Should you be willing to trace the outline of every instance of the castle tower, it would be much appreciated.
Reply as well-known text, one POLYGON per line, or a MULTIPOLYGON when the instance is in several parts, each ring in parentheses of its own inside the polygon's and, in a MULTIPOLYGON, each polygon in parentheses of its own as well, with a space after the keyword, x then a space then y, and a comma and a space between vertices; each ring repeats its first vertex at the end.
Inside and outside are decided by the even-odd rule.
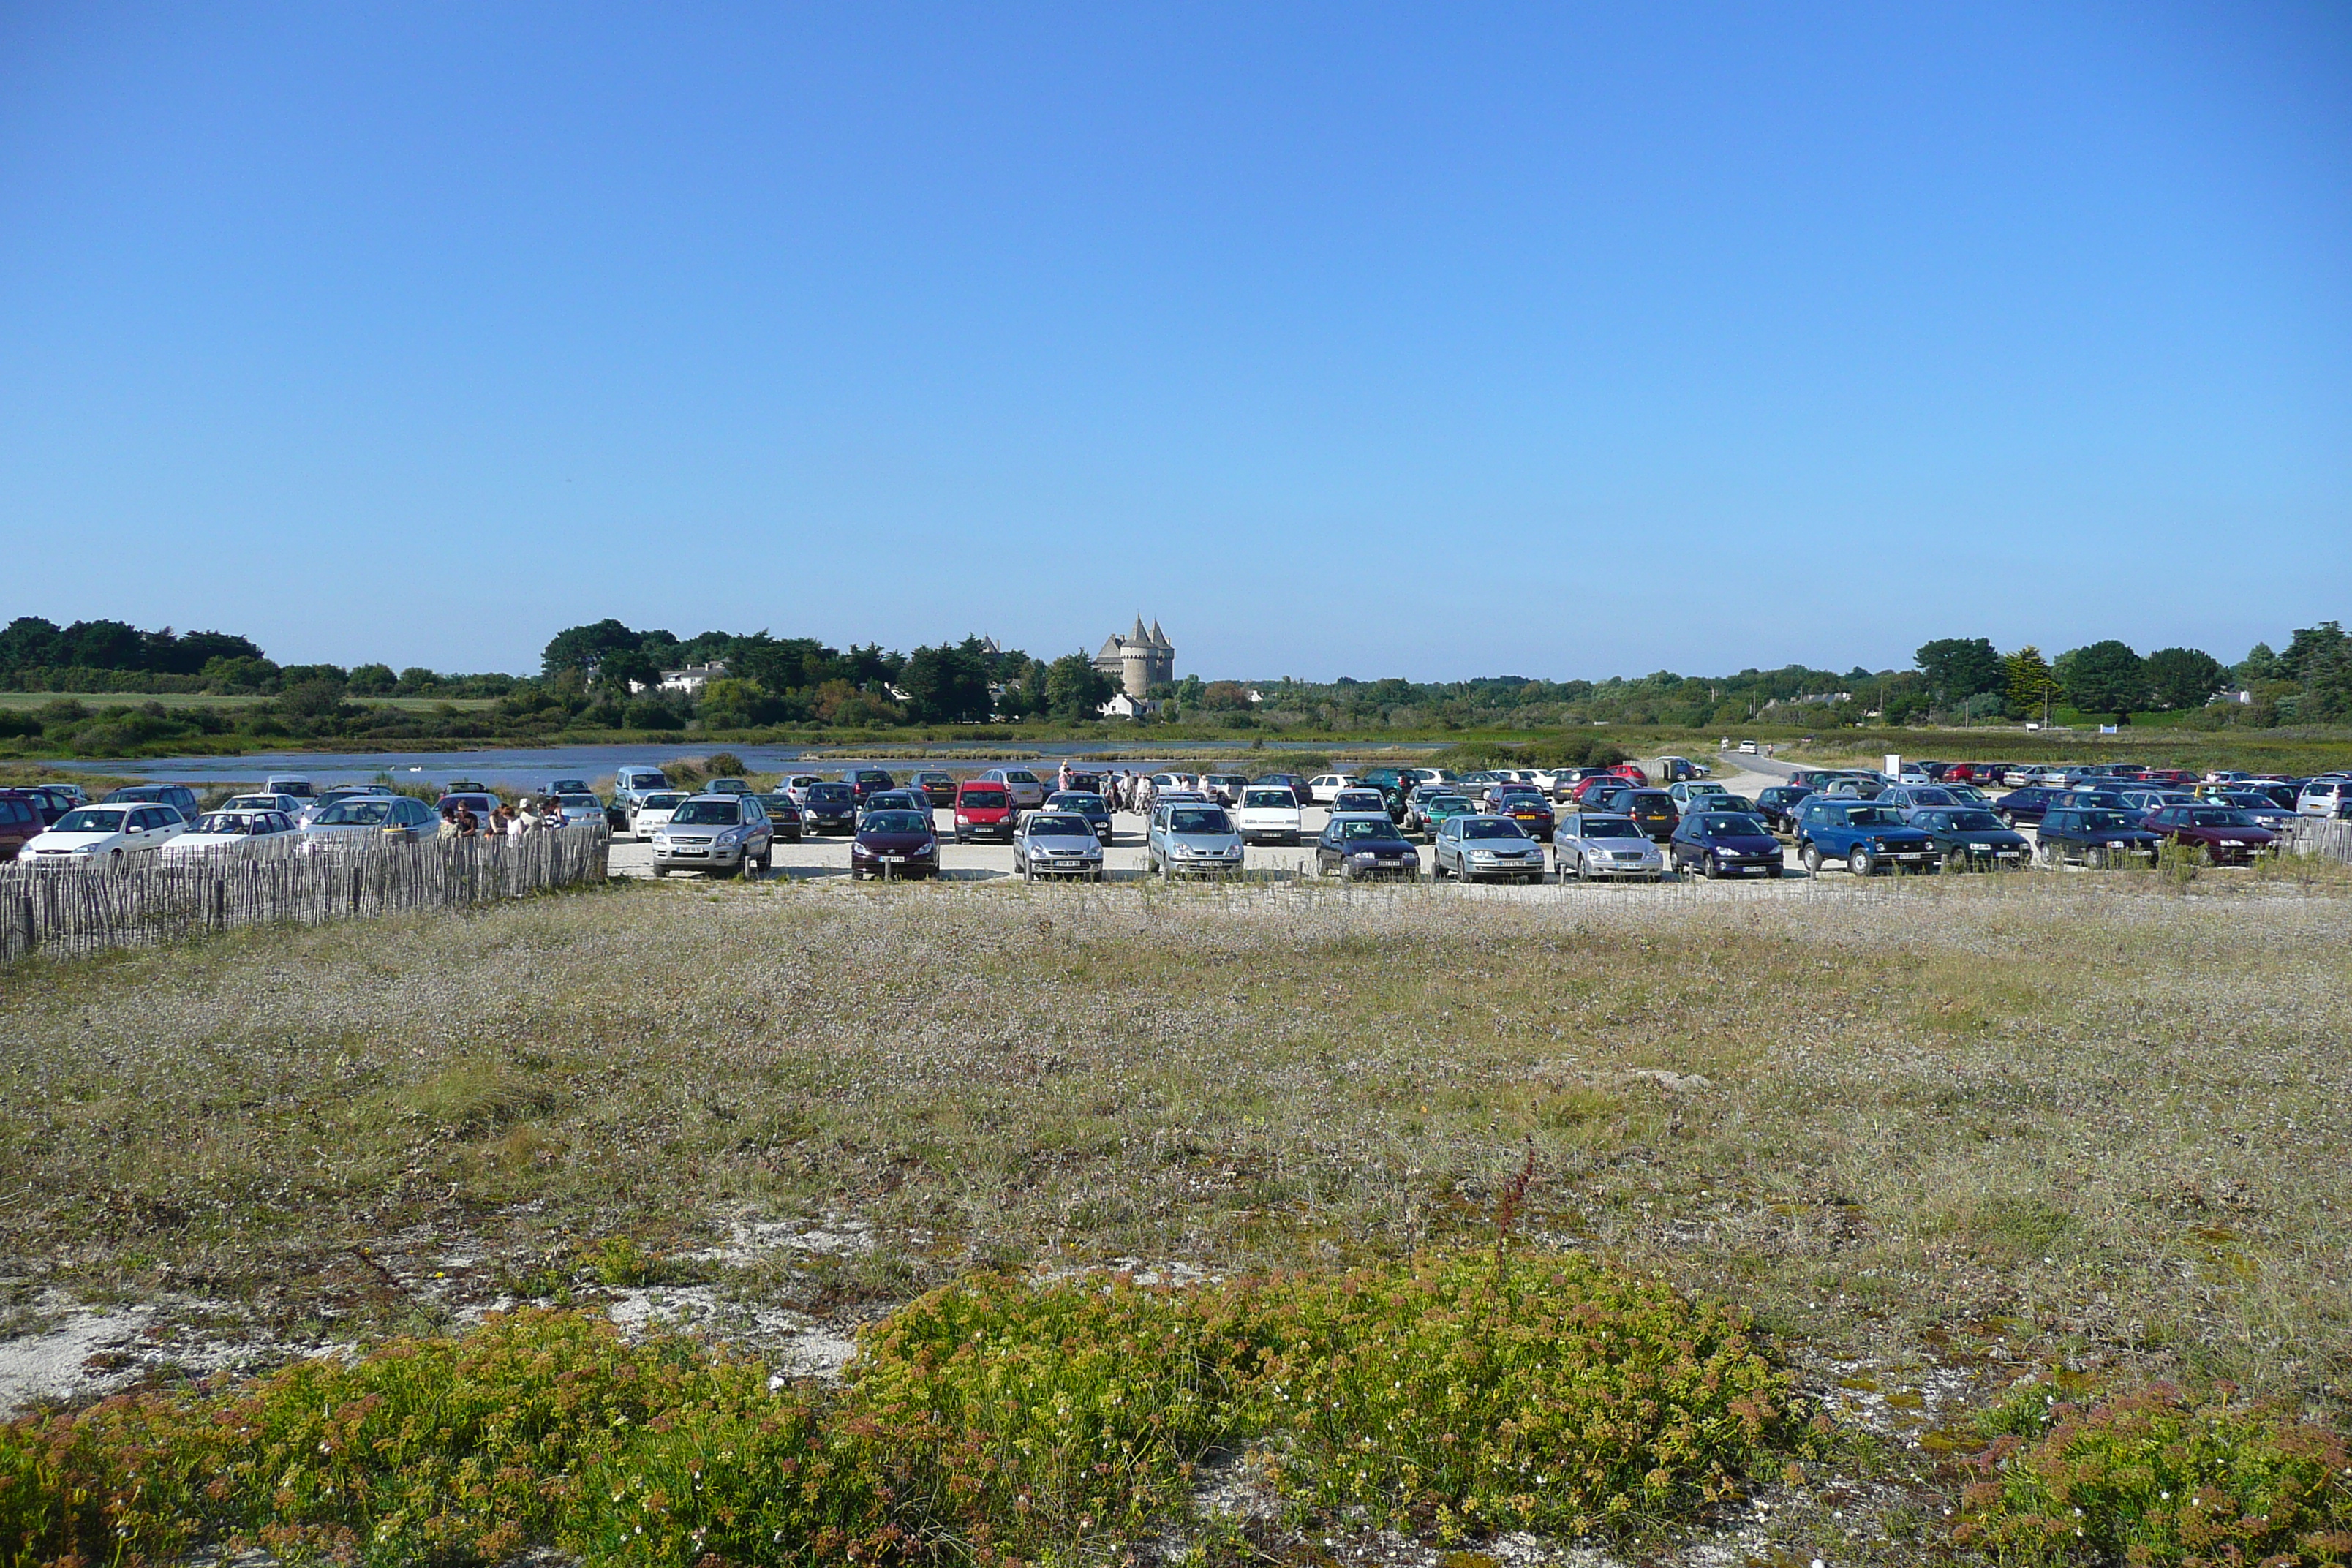
POLYGON ((1139 612, 1129 634, 1110 636, 1091 661, 1097 671, 1117 683, 1127 695, 1140 700, 1153 685, 1173 683, 1174 647, 1155 620, 1148 630, 1139 612))

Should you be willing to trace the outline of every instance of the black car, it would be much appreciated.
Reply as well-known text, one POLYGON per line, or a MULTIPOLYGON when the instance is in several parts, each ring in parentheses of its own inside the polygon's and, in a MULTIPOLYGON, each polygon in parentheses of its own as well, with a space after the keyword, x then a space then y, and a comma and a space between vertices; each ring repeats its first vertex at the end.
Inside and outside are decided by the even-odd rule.
POLYGON ((1634 787, 1612 793, 1610 803, 1601 807, 1604 811, 1631 817, 1654 841, 1663 844, 1670 841, 1680 821, 1679 808, 1666 790, 1650 787, 1634 787))
POLYGON ((801 809, 807 833, 854 833, 856 824, 856 804, 850 785, 845 783, 828 782, 807 786, 801 809))
POLYGON ((1301 807, 1312 804, 1314 797, 1308 780, 1303 775, 1291 773, 1270 773, 1251 780, 1251 785, 1255 786, 1289 788, 1301 807))
POLYGON ((1406 815, 1410 786, 1397 769, 1385 767, 1369 770, 1357 776, 1356 786, 1380 790, 1392 823, 1402 823, 1406 815))
POLYGON ((803 836, 803 819, 800 809, 786 792, 778 791, 755 795, 767 813, 774 836, 789 842, 799 843, 803 836))
POLYGON ((2063 802, 2071 791, 2053 786, 2029 785, 2010 792, 2000 797, 1995 808, 1999 816, 2011 826, 2041 823, 2053 805, 2063 802))
POLYGON ((852 789, 856 802, 862 806, 873 795, 897 788, 891 773, 878 768, 851 769, 844 776, 843 782, 852 789))
POLYGON ((2024 837, 2005 826, 1993 812, 1980 807, 1942 806, 1916 809, 1909 816, 1908 825, 1927 834, 1942 854, 1945 867, 1954 869, 2023 868, 2030 862, 2031 846, 2024 837))
POLYGON ((1391 824, 1375 816, 1349 814, 1332 816, 1315 843, 1316 865, 1318 875, 1337 875, 1348 880, 1376 876, 1417 879, 1422 867, 1417 851, 1391 824))
POLYGON ((925 771, 915 774, 912 787, 922 789, 933 808, 951 808, 954 805, 956 791, 956 780, 947 773, 936 771, 925 771))
POLYGON ((184 820, 192 821, 199 815, 196 795, 189 786, 176 784, 151 784, 121 787, 107 795, 101 804, 139 803, 169 805, 177 809, 184 820))
POLYGON ((1756 796, 1757 814, 1777 831, 1793 832, 1795 809, 1801 802, 1814 793, 1811 785, 1781 784, 1767 787, 1756 796))
POLYGON ((2130 811, 2064 805, 2051 807, 2038 828, 2039 852, 2042 863, 2054 868, 2071 860, 2088 866, 2110 866, 2137 862, 2154 863, 2162 841, 2159 836, 2142 827, 2130 811))
POLYGON ((851 847, 851 874, 855 880, 875 876, 886 879, 919 879, 936 876, 940 868, 940 850, 929 812, 900 809, 880 809, 868 812, 858 826, 851 847))
POLYGON ((1758 874, 1776 879, 1783 873, 1782 846, 1759 816, 1748 813, 1713 810, 1702 802, 1681 819, 1667 842, 1673 868, 1678 871, 1696 864, 1707 879, 1758 874))
POLYGON ((1099 794, 1074 790, 1054 793, 1045 802, 1045 810, 1078 815, 1086 818, 1100 841, 1107 846, 1112 842, 1113 835, 1112 815, 1107 803, 1099 794))

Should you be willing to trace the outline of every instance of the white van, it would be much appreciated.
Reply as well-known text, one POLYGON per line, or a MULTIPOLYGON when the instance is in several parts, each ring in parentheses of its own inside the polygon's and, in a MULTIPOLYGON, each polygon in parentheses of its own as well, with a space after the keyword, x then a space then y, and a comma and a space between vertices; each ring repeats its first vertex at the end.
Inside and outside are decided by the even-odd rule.
POLYGON ((617 769, 611 805, 614 811, 626 817, 632 805, 641 796, 648 792, 667 791, 675 789, 660 768, 648 765, 624 765, 617 769))

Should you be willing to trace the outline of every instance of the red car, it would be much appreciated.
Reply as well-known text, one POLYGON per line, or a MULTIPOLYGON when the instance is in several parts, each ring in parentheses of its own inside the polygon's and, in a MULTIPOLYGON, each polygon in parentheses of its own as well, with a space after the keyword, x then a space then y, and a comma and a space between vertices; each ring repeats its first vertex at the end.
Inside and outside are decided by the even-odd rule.
POLYGON ((960 844, 982 837, 999 838, 1010 845, 1017 827, 1017 812, 1008 785, 994 781, 965 781, 958 785, 954 804, 954 837, 960 844))
POLYGON ((2141 825, 2146 830, 2198 853, 2211 863, 2248 863, 2274 845, 2276 835, 2260 826, 2251 813, 2239 807, 2201 803, 2164 806, 2147 816, 2141 825))

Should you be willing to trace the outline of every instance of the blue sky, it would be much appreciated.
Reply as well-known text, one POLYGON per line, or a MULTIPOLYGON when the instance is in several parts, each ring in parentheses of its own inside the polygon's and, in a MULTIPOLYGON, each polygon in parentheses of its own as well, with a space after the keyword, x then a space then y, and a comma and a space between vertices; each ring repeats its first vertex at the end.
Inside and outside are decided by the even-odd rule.
POLYGON ((1049 657, 1156 615, 1202 675, 1586 677, 1789 663, 1900 665, 1928 637, 2201 646, 2223 658, 2352 607, 2352 17, 2342 5, 1709 7, 46 5, 0 5, 0 518, 19 537, 0 611, 247 631, 279 658, 527 670, 555 628, 607 616, 688 634, 713 626, 907 647, 979 630, 1049 657))

